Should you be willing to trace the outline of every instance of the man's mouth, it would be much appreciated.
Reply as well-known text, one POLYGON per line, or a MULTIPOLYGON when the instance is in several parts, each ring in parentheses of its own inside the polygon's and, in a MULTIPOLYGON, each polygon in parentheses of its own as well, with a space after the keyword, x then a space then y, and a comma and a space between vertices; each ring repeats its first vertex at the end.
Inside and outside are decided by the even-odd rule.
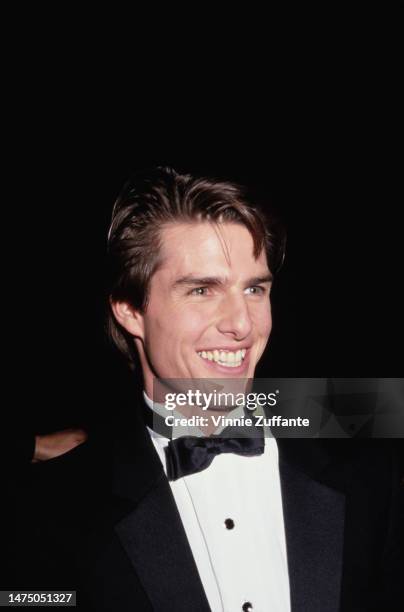
POLYGON ((198 354, 201 358, 209 361, 213 361, 222 366, 231 368, 240 367, 245 357, 246 353, 246 349, 242 349, 235 351, 223 350, 219 349, 215 349, 211 351, 199 351, 198 354))

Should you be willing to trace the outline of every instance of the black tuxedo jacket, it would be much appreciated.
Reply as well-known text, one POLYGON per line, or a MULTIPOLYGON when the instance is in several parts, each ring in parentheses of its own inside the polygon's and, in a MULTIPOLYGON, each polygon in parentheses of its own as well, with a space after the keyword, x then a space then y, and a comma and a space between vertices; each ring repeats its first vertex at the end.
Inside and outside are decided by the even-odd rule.
MULTIPOLYGON (((105 437, 91 436, 86 443, 63 456, 42 464, 30 466, 10 491, 16 503, 11 516, 2 521, 7 532, 2 541, 8 541, 7 568, 2 588, 55 590, 75 589, 79 610, 119 612, 147 611, 206 612, 209 607, 169 484, 143 422, 139 418, 105 437)), ((278 439, 279 459, 287 548, 292 612, 333 612, 390 611, 403 609, 397 598, 402 594, 403 571, 402 524, 402 489, 394 450, 390 441, 318 440, 278 439)), ((240 551, 239 563, 249 564, 240 551)))

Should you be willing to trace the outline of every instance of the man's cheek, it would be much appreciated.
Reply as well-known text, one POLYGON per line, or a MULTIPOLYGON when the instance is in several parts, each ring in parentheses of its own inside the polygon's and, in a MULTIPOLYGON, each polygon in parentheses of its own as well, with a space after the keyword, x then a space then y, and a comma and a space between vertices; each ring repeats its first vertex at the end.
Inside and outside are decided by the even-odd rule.
POLYGON ((263 315, 262 321, 264 321, 264 335, 268 337, 269 337, 270 334, 272 329, 272 315, 271 310, 266 309, 263 315))
POLYGON ((208 320, 206 314, 197 312, 194 311, 192 312, 183 313, 179 322, 179 327, 183 336, 185 341, 192 342, 193 339, 198 339, 199 335, 209 326, 208 320))
POLYGON ((271 312, 266 309, 264 310, 255 311, 253 319, 252 317, 253 327, 257 336, 262 337, 267 337, 270 335, 272 327, 272 321, 271 312))

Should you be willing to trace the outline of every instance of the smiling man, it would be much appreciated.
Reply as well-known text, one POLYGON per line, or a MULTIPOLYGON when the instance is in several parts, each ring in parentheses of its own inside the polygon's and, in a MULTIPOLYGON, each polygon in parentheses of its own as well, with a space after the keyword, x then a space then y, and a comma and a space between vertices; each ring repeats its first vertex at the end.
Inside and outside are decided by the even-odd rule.
MULTIPOLYGON (((154 379, 217 379, 253 379, 256 366, 266 347, 272 327, 270 297, 272 279, 282 257, 282 244, 260 211, 249 203, 236 185, 178 174, 170 169, 159 169, 151 175, 128 186, 115 206, 109 240, 109 252, 112 266, 110 331, 118 347, 141 367, 146 405, 157 413, 154 379)), ((148 432, 170 482, 170 487, 194 561, 188 570, 186 585, 172 584, 172 595, 179 606, 205 609, 208 603, 212 610, 290 610, 289 585, 276 442, 260 440, 227 441, 228 447, 215 439, 214 458, 193 466, 193 456, 183 452, 187 439, 171 441, 155 433, 150 426, 148 432), (247 554, 251 571, 247 575, 236 559, 247 554), (260 521, 261 509, 267 507, 266 521, 260 521), (267 522, 276 528, 268 531, 267 522), (245 505, 246 495, 252 502, 245 505)), ((170 560, 170 567, 179 573, 182 562, 170 560)), ((184 414, 195 413, 195 407, 178 408, 184 414)), ((173 532, 172 546, 177 547, 180 533, 173 532)), ((203 441, 194 437, 197 441, 197 453, 202 451, 203 441)))
POLYGON ((161 378, 202 378, 216 376, 253 377, 255 367, 265 348, 271 329, 271 316, 269 293, 272 278, 263 249, 256 259, 253 254, 253 240, 247 228, 241 224, 225 222, 215 224, 207 221, 176 221, 161 229, 161 264, 151 278, 148 305, 144 312, 135 311, 129 302, 113 302, 113 309, 116 319, 134 339, 140 357, 146 393, 152 398, 153 378, 157 375, 161 378))
MULTIPOLYGON (((149 562, 159 563, 157 574, 166 576, 159 584, 149 585, 148 594, 156 608, 165 609, 164 598, 176 600, 171 608, 204 610, 207 602, 212 610, 309 611, 357 610, 360 582, 368 584, 369 602, 378 600, 369 577, 372 565, 364 564, 351 583, 347 573, 360 565, 361 543, 350 559, 343 556, 352 544, 350 516, 346 516, 344 483, 339 480, 353 449, 323 445, 318 441, 261 439, 233 440, 189 438, 170 440, 154 430, 162 413, 154 395, 156 379, 220 379, 225 382, 251 379, 267 344, 272 326, 270 298, 271 283, 284 257, 284 242, 265 215, 245 197, 244 190, 233 184, 181 175, 170 169, 160 168, 128 184, 115 205, 109 238, 111 277, 109 329, 112 339, 133 365, 142 371, 147 430, 170 486, 162 500, 166 513, 174 500, 181 521, 175 527, 169 522, 148 522, 148 528, 159 533, 149 544, 157 556, 149 562)), ((128 540, 123 544, 135 566, 139 552, 128 540)), ((372 490, 361 499, 364 508, 371 503, 372 490)), ((185 415, 195 414, 195 407, 178 408, 185 415)))
POLYGON ((51 503, 32 508, 32 532, 42 536, 27 567, 40 573, 28 586, 47 589, 76 588, 79 609, 91 611, 262 612, 347 612, 396 610, 394 594, 398 591, 401 557, 398 466, 388 447, 341 441, 276 439, 270 435, 231 437, 195 434, 171 439, 154 428, 163 414, 155 393, 155 380, 219 380, 229 383, 251 380, 269 339, 272 326, 270 288, 283 259, 284 241, 261 211, 247 198, 243 189, 231 183, 179 174, 170 168, 158 168, 135 177, 124 188, 114 207, 108 243, 109 269, 108 329, 111 339, 141 379, 139 397, 130 399, 127 422, 119 421, 117 431, 109 431, 107 444, 97 444, 91 439, 56 462, 36 466, 33 490, 50 491, 51 503))

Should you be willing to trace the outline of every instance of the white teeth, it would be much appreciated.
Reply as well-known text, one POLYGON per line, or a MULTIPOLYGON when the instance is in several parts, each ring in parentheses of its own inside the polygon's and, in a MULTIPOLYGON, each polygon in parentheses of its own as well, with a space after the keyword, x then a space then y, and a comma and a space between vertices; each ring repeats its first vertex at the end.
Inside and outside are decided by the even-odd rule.
POLYGON ((236 352, 219 350, 215 349, 212 351, 202 351, 198 352, 198 355, 205 359, 212 361, 224 366, 231 367, 236 367, 240 366, 246 354, 246 349, 239 350, 236 352))

